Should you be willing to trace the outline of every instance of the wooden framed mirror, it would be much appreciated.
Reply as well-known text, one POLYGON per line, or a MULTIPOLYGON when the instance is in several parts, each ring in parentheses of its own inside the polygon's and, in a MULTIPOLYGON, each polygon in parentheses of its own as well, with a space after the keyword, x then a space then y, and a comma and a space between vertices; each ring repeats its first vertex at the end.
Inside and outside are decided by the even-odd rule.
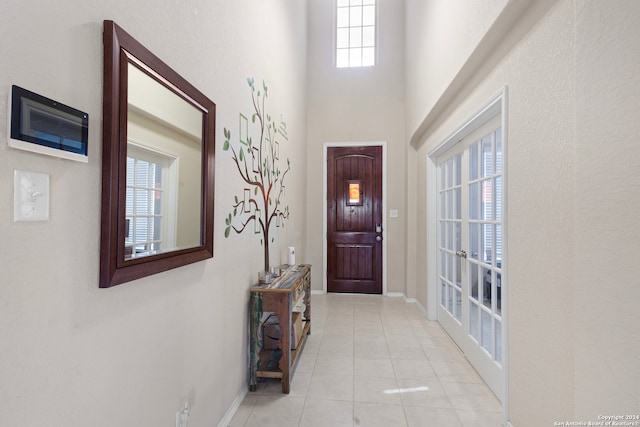
POLYGON ((101 249, 99 286, 105 288, 213 257, 214 165, 215 139, 215 104, 161 60, 111 20, 104 22, 104 72, 101 249))

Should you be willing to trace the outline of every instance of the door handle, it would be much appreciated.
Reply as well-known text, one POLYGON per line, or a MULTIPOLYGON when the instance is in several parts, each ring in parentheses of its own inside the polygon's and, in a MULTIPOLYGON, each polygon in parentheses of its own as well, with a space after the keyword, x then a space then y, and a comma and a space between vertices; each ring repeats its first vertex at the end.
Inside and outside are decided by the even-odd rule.
POLYGON ((462 250, 458 250, 460 251, 456 251, 456 253, 455 253, 458 257, 466 259, 467 258, 467 254, 466 251, 462 250))
POLYGON ((380 242, 381 240, 382 242, 382 237, 380 236, 376 236, 376 241, 380 242))

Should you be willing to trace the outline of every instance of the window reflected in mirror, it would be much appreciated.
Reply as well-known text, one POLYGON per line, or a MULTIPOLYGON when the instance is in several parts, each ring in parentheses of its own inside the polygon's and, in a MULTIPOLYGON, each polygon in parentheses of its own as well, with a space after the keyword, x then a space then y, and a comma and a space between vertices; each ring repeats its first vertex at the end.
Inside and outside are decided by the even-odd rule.
POLYGON ((125 220, 129 225, 125 233, 125 259, 157 253, 175 246, 175 238, 171 237, 167 225, 173 220, 169 214, 170 209, 166 200, 175 196, 167 193, 175 192, 175 188, 165 188, 168 179, 163 177, 169 174, 175 159, 161 156, 139 147, 129 144, 127 159, 127 171, 125 220))

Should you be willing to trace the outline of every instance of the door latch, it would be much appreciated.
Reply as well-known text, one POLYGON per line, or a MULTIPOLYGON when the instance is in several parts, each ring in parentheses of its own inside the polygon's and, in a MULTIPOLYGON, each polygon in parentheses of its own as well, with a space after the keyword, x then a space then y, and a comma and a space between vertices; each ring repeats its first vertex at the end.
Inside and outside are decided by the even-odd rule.
POLYGON ((462 250, 458 250, 460 251, 456 251, 456 253, 455 253, 458 257, 466 259, 467 258, 467 254, 466 251, 462 250))

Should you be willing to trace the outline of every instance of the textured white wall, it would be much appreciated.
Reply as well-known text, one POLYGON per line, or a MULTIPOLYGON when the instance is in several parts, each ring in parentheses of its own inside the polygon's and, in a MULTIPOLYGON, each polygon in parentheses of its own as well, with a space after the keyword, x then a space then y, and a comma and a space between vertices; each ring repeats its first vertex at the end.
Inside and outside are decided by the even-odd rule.
POLYGON ((640 122, 639 118, 640 92, 640 3, 632 0, 576 2, 576 87, 575 214, 575 307, 574 311, 575 337, 575 410, 581 417, 594 418, 600 415, 637 413, 640 406, 640 323, 638 319, 640 296, 640 263, 636 262, 640 251, 640 227, 638 223, 640 208, 640 122))
POLYGON ((457 0, 406 0, 406 55, 408 60, 406 70, 406 122, 409 137, 415 130, 460 70, 496 18, 503 9, 508 0, 485 0, 479 1, 457 0))
MULTIPOLYGON (((442 116, 435 118, 424 134, 409 134, 415 141, 416 166, 413 178, 416 191, 417 276, 418 288, 425 286, 424 261, 427 255, 421 236, 425 236, 426 155, 503 85, 509 87, 507 164, 509 309, 509 419, 514 427, 552 425, 554 421, 597 420, 597 415, 635 413, 640 406, 639 395, 640 361, 636 349, 640 347, 640 328, 637 321, 638 269, 633 261, 640 239, 635 222, 640 196, 638 185, 637 111, 639 79, 637 58, 640 41, 637 24, 640 14, 640 4, 632 1, 556 1, 509 2, 468 61, 477 66, 475 76, 463 65, 450 90, 438 94, 434 104, 442 116)), ((417 105, 408 104, 407 116, 419 118, 422 113, 417 105)), ((408 57, 407 70, 421 66, 421 60, 408 57)), ((439 34, 439 40, 446 40, 453 26, 439 34)), ((430 98, 425 96, 422 106, 430 112, 430 98)), ((412 87, 415 78, 407 78, 407 87, 412 87)), ((432 77, 427 69, 423 79, 432 77)), ((417 21, 406 26, 417 28, 417 21)))
POLYGON ((239 111, 252 111, 247 76, 269 83, 268 111, 275 116, 283 113, 290 139, 282 154, 290 156, 293 169, 285 195, 293 216, 278 236, 271 256, 277 258, 281 249, 292 244, 304 249, 306 133, 306 3, 297 0, 265 1, 181 0, 39 1, 2 0, 0 7, 0 239, 0 426, 150 426, 173 425, 176 413, 186 398, 192 408, 189 426, 216 426, 236 397, 246 390, 247 290, 264 262, 258 237, 241 235, 224 239, 224 217, 229 211, 234 195, 243 187, 227 152, 222 152, 223 127, 237 129, 239 111), (102 124, 102 20, 112 19, 217 103, 215 258, 108 289, 98 289, 102 124), (88 165, 7 148, 7 93, 13 83, 90 113, 88 165), (40 223, 12 223, 13 169, 43 172, 51 175, 50 221, 40 223))
MULTIPOLYGON (((322 223, 323 219, 323 199, 322 173, 323 144, 329 142, 387 142, 388 164, 387 191, 388 209, 399 209, 399 218, 387 218, 387 228, 385 234, 388 250, 388 292, 405 292, 405 217, 405 166, 406 150, 404 128, 404 52, 403 48, 404 22, 403 2, 395 0, 383 0, 379 2, 379 14, 378 63, 375 67, 353 68, 335 68, 333 56, 334 2, 325 0, 309 0, 308 93, 308 230, 307 258, 313 265, 322 265, 323 247, 322 223)), ((314 269, 312 283, 313 289, 322 289, 322 275, 320 269, 314 269)))

